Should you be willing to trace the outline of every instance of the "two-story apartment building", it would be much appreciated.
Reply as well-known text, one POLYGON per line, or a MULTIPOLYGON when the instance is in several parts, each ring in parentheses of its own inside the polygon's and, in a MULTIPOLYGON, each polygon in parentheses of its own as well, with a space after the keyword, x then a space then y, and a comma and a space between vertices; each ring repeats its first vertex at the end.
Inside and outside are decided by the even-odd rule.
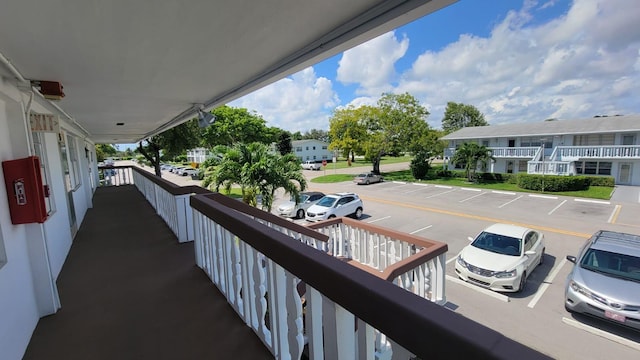
POLYGON ((302 162, 307 161, 319 161, 326 160, 329 162, 331 161, 334 155, 332 151, 328 150, 328 143, 319 140, 313 139, 308 139, 304 140, 298 140, 292 141, 292 151, 302 162))
MULTIPOLYGON (((489 147, 495 160, 488 164, 487 171, 495 173, 517 173, 522 172, 536 174, 561 175, 598 175, 613 176, 617 184, 640 185, 640 115, 628 115, 568 120, 560 120, 464 128, 447 135, 441 139, 450 142, 444 158, 451 158, 457 147, 466 142, 472 142, 489 147)), ((449 170, 456 166, 449 162, 449 170)))
POLYGON ((207 158, 211 156, 211 152, 208 149, 204 148, 196 148, 188 150, 187 151, 187 161, 191 163, 199 163, 197 164, 204 162, 207 158))

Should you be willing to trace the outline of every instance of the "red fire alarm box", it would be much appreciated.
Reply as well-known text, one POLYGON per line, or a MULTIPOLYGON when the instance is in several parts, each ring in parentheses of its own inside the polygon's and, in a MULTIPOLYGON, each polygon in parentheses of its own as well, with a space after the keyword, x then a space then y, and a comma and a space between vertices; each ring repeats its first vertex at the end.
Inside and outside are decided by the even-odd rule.
POLYGON ((38 223, 43 223, 47 217, 47 213, 44 196, 48 195, 46 190, 43 185, 41 174, 40 159, 36 156, 33 156, 25 158, 1 162, 3 170, 9 204, 10 215, 13 224, 38 223))

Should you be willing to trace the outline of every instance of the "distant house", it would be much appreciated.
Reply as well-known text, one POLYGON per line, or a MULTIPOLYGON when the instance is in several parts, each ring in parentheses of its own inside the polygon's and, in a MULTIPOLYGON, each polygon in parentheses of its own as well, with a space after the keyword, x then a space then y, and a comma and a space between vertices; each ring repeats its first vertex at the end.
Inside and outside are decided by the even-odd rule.
POLYGON ((188 162, 193 163, 200 163, 204 162, 207 158, 211 156, 212 154, 208 149, 204 148, 197 148, 193 149, 187 150, 187 158, 188 162))
POLYGON ((334 153, 328 149, 328 143, 319 140, 311 139, 305 140, 298 140, 292 141, 292 151, 302 162, 307 161, 319 161, 326 160, 330 162, 333 158, 334 153))
MULTIPOLYGON (((523 172, 533 174, 566 175, 600 175, 613 176, 617 184, 640 185, 640 115, 628 115, 570 120, 550 121, 464 128, 447 135, 441 139, 449 141, 449 146, 445 153, 445 158, 450 158, 462 143, 473 142, 490 148, 495 160, 488 165, 486 172, 505 173, 516 173, 523 172)), ((448 163, 449 169, 454 169, 454 164, 448 163)))

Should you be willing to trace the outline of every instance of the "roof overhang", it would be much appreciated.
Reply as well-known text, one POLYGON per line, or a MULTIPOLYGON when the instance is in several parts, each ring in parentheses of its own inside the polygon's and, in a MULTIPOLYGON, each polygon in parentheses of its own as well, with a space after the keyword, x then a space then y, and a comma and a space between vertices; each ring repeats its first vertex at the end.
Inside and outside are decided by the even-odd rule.
POLYGON ((91 139, 98 143, 133 143, 191 119, 200 107, 209 109, 222 105, 359 44, 451 4, 457 0, 394 0, 382 1, 360 0, 341 1, 337 0, 209 1, 202 0, 180 1, 13 0, 4 0, 0 14, 0 53, 4 59, 4 77, 9 67, 16 81, 46 80, 60 82, 64 87, 65 96, 55 104, 88 132, 91 139))

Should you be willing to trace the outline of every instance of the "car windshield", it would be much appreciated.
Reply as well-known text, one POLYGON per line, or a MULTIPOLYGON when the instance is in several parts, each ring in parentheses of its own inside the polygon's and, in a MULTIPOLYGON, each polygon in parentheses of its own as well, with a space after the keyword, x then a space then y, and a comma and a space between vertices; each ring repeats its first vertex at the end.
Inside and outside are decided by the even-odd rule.
POLYGON ((640 257, 629 255, 611 252, 590 248, 582 258, 580 264, 582 268, 611 275, 620 278, 633 281, 640 282, 640 257))
MULTIPOLYGON (((306 202, 309 198, 309 195, 304 194, 300 194, 298 197, 298 203, 302 203, 306 202)), ((290 201, 292 202, 296 202, 296 199, 294 195, 291 195, 290 197, 290 201)))
POLYGON ((332 207, 335 203, 337 200, 337 198, 333 197, 325 196, 315 205, 317 205, 325 207, 332 207))
POLYGON ((367 174, 359 174, 355 177, 362 178, 368 177, 367 176, 367 174))
POLYGON ((482 232, 472 243, 471 245, 477 248, 488 251, 500 254, 514 256, 520 256, 521 252, 521 239, 488 232, 482 232))

